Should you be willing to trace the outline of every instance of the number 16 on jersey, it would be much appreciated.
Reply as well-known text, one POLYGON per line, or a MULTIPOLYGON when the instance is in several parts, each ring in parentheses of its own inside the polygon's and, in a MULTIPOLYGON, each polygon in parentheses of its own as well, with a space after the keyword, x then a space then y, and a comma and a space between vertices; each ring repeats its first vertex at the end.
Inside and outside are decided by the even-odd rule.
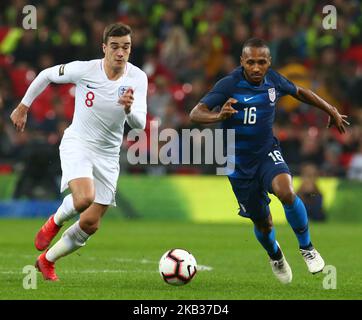
POLYGON ((256 107, 251 107, 249 108, 244 108, 244 119, 243 124, 255 124, 256 122, 256 107))
POLYGON ((269 153, 268 152, 268 156, 270 156, 273 160, 275 164, 283 163, 285 162, 280 151, 276 150, 273 151, 269 153))

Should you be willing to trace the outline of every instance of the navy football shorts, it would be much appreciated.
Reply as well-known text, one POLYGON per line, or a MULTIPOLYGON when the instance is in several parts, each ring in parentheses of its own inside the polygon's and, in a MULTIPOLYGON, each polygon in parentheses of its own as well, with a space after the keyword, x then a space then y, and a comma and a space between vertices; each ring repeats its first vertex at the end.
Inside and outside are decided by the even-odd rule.
POLYGON ((267 192, 272 193, 272 179, 279 174, 284 173, 291 174, 289 169, 282 156, 281 150, 278 145, 274 145, 272 148, 270 153, 261 161, 257 171, 253 179, 249 179, 229 178, 232 188, 240 207, 239 215, 255 220, 265 219, 270 213, 269 207, 270 199, 267 192))

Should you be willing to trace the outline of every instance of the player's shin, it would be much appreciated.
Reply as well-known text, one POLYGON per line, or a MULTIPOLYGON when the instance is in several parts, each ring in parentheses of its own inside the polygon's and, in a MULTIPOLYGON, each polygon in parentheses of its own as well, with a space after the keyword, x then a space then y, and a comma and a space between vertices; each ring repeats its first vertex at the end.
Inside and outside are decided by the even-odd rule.
POLYGON ((312 247, 308 225, 308 218, 306 209, 302 200, 297 196, 296 196, 294 201, 292 205, 287 205, 283 204, 286 216, 288 222, 292 228, 298 240, 301 249, 308 249, 312 247))
POLYGON ((69 220, 78 214, 74 207, 73 198, 71 193, 64 198, 62 203, 56 212, 54 216, 54 222, 59 226, 63 225, 63 223, 69 220))
POLYGON ((282 256, 276 241, 275 234, 275 230, 273 226, 271 230, 269 233, 265 233, 259 230, 258 230, 256 226, 254 226, 254 232, 257 239, 267 252, 269 256, 272 260, 279 260, 282 256))
POLYGON ((85 232, 81 229, 79 225, 79 221, 77 221, 64 232, 62 236, 54 246, 52 246, 46 254, 46 259, 51 262, 55 262, 58 259, 71 253, 75 251, 86 244, 86 242, 90 236, 90 235, 85 232))

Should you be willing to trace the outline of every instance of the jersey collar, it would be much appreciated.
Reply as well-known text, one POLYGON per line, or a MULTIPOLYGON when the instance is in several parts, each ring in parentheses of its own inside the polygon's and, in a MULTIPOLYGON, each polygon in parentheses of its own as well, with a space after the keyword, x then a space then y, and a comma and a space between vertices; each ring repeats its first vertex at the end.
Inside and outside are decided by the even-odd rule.
POLYGON ((102 58, 100 62, 100 66, 102 73, 104 76, 106 80, 110 81, 115 82, 119 81, 128 75, 129 69, 129 62, 126 63, 124 72, 121 77, 116 80, 110 80, 105 72, 104 65, 104 58, 102 58))

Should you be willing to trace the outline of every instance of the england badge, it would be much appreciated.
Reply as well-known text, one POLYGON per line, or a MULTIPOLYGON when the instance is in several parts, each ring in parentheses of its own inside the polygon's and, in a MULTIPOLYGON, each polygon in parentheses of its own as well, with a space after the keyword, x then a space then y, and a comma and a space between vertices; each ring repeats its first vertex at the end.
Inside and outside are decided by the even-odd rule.
POLYGON ((120 97, 130 88, 132 87, 129 86, 120 86, 118 89, 118 96, 120 97))

